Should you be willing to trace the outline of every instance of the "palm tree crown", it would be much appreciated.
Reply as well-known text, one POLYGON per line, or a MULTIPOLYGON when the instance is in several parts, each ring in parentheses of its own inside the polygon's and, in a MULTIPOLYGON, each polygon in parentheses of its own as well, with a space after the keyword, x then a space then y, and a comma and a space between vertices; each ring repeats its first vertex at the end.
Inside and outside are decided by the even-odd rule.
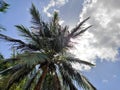
POLYGON ((16 25, 16 28, 20 31, 21 35, 28 41, 25 42, 21 40, 13 38, 10 37, 2 34, 0 34, 0 39, 3 39, 10 42, 13 42, 14 48, 20 52, 15 56, 15 57, 4 60, 1 64, 2 65, 8 63, 10 63, 10 67, 0 71, 0 75, 3 76, 1 79, 6 82, 7 80, 7 86, 3 89, 8 90, 18 90, 15 88, 23 88, 20 90, 64 90, 68 89, 73 90, 78 90, 77 87, 81 87, 86 90, 96 90, 96 89, 86 78, 86 77, 81 74, 81 72, 74 69, 71 64, 74 63, 84 64, 90 66, 94 66, 94 65, 88 62, 80 60, 80 59, 68 56, 66 53, 66 50, 71 47, 70 42, 70 38, 75 38, 85 32, 90 26, 86 28, 82 28, 83 23, 89 19, 89 17, 84 20, 69 32, 67 26, 62 27, 64 26, 59 25, 59 20, 58 13, 56 12, 55 11, 52 20, 48 23, 47 23, 42 20, 38 10, 37 10, 33 4, 32 5, 31 9, 30 7, 30 12, 32 16, 32 20, 31 21, 32 25, 30 29, 27 28, 22 25, 16 25), (78 82, 78 86, 74 84, 74 82, 78 82))

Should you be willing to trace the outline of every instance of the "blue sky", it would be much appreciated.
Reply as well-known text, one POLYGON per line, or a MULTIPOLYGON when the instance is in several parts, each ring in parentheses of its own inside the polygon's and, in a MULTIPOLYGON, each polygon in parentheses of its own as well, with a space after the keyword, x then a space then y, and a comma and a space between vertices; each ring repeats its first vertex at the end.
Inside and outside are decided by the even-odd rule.
MULTIPOLYGON (((84 71, 84 73, 92 83, 96 86, 98 90, 119 90, 120 76, 120 69, 119 71, 120 66, 120 62, 119 57, 120 59, 119 51, 120 46, 119 48, 120 39, 119 41, 120 35, 120 20, 119 16, 120 10, 119 11, 120 6, 116 3, 120 2, 119 0, 117 0, 115 3, 114 0, 84 0, 86 1, 80 0, 16 0, 6 0, 6 2, 10 4, 10 6, 6 13, 0 13, 0 24, 4 26, 7 30, 8 31, 4 31, 0 32, 3 33, 13 37, 22 39, 14 26, 15 25, 22 24, 25 26, 30 27, 30 23, 31 17, 29 13, 29 9, 31 5, 32 2, 36 5, 40 12, 43 19, 47 21, 49 21, 52 14, 54 10, 58 10, 63 25, 69 25, 70 27, 71 28, 79 22, 84 18, 90 16, 91 18, 87 23, 86 25, 91 24, 93 25, 93 29, 92 27, 82 38, 86 38, 81 40, 81 39, 75 40, 73 41, 77 41, 79 40, 80 44, 79 43, 76 47, 77 50, 72 50, 76 56, 94 63, 96 63, 96 67, 93 68, 89 70, 86 67, 87 71, 84 71), (104 4, 107 3, 107 5, 104 4), (78 54, 75 53, 77 52, 78 54)), ((6 58, 10 56, 10 48, 11 44, 1 41, 0 42, 0 51, 6 58)))

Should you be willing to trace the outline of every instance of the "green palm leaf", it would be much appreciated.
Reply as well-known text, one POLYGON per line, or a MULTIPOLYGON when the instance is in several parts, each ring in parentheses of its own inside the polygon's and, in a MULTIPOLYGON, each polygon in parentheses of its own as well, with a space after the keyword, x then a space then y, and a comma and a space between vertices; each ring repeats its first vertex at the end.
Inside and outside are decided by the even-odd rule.
POLYGON ((13 73, 18 70, 22 68, 24 65, 16 64, 18 65, 12 66, 2 71, 0 71, 1 76, 2 75, 5 75, 9 73, 13 73))
POLYGON ((40 64, 45 62, 49 59, 48 58, 44 53, 30 53, 28 52, 17 56, 17 58, 20 58, 20 62, 18 63, 25 64, 29 67, 32 67, 38 64, 40 64))
POLYGON ((81 60, 78 58, 68 57, 66 58, 68 62, 69 61, 75 63, 84 64, 90 66, 95 66, 95 65, 89 62, 81 60))
POLYGON ((86 84, 86 86, 84 86, 85 90, 97 90, 89 81, 85 76, 81 75, 83 85, 84 84, 86 84))
POLYGON ((89 19, 91 18, 89 17, 85 19, 76 26, 76 27, 71 30, 70 36, 73 36, 75 32, 76 33, 79 29, 80 30, 83 24, 89 19))
POLYGON ((77 81, 77 83, 78 83, 80 87, 84 88, 86 90, 96 90, 96 89, 91 83, 87 82, 88 80, 87 79, 83 79, 83 77, 86 78, 82 75, 76 70, 72 68, 72 65, 66 62, 63 62, 62 64, 62 68, 64 71, 68 71, 65 73, 68 73, 73 80, 77 81))
POLYGON ((24 90, 29 90, 31 86, 34 81, 34 80, 38 74, 39 72, 40 71, 36 71, 32 76, 30 79, 29 78, 24 87, 24 90))
POLYGON ((69 90, 77 90, 77 89, 73 83, 73 80, 72 82, 70 75, 69 77, 69 73, 65 72, 65 71, 61 65, 59 63, 59 70, 61 74, 63 81, 63 85, 67 86, 71 89, 69 90))
POLYGON ((74 38, 82 34, 86 31, 91 27, 93 26, 91 25, 87 27, 78 32, 77 32, 73 35, 73 39, 74 38))
POLYGON ((27 28, 22 25, 16 25, 16 28, 20 31, 22 36, 31 38, 32 37, 33 37, 31 32, 30 32, 28 28, 27 28))
POLYGON ((30 71, 30 69, 24 68, 25 67, 22 68, 13 74, 10 78, 8 82, 6 88, 5 86, 5 90, 9 90, 9 88, 14 84, 12 83, 18 82, 26 76, 30 71))
POLYGON ((33 3, 31 9, 30 7, 30 12, 32 17, 32 21, 31 21, 33 25, 34 26, 30 27, 36 30, 40 30, 42 25, 42 21, 41 20, 39 11, 38 11, 34 5, 33 3))

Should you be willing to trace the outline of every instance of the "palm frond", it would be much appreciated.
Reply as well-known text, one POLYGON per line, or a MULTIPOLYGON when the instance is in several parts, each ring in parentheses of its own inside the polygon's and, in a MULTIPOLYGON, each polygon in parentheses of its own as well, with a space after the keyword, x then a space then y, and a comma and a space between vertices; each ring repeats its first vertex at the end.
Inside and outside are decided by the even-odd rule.
POLYGON ((24 65, 18 64, 14 66, 12 66, 2 71, 0 71, 0 75, 4 75, 9 73, 13 73, 18 70, 22 68, 24 65))
POLYGON ((32 21, 31 21, 33 25, 34 23, 34 26, 31 26, 35 29, 38 29, 39 30, 41 26, 41 24, 40 13, 39 12, 34 5, 33 3, 31 9, 30 7, 30 12, 32 16, 32 21))
POLYGON ((38 31, 34 31, 41 36, 44 37, 42 36, 48 37, 52 36, 50 35, 50 31, 48 25, 49 24, 47 24, 43 21, 42 20, 40 16, 40 13, 39 12, 34 5, 33 3, 31 9, 30 7, 30 12, 32 16, 32 21, 31 21, 34 26, 30 27, 34 29, 32 30, 36 30, 38 31), (39 33, 37 33, 37 32, 38 32, 39 33))
POLYGON ((14 62, 14 63, 17 62, 17 65, 13 66, 2 71, 1 70, 0 74, 4 73, 3 74, 8 72, 9 71, 13 70, 17 70, 17 68, 19 68, 25 65, 27 65, 27 67, 34 67, 38 64, 40 64, 45 63, 48 59, 48 58, 45 54, 41 53, 25 53, 23 54, 17 55, 16 58, 13 58, 7 59, 4 61, 0 63, 0 65, 5 65, 3 64, 14 62))
POLYGON ((67 36, 69 34, 68 27, 69 26, 65 26, 62 31, 63 35, 63 36, 67 36))
POLYGON ((70 34, 69 35, 71 38, 74 34, 75 33, 81 28, 81 26, 91 17, 89 17, 85 19, 76 26, 76 27, 72 29, 70 34))
POLYGON ((22 68, 13 74, 10 78, 8 82, 6 88, 5 86, 5 90, 9 90, 10 87, 16 82, 18 82, 26 76, 30 71, 30 69, 24 67, 22 68))
POLYGON ((89 62, 81 60, 78 58, 68 57, 66 58, 68 62, 69 61, 75 63, 84 64, 90 66, 95 66, 95 65, 89 62))
POLYGON ((30 30, 26 28, 22 25, 16 25, 17 29, 22 33, 22 35, 28 38, 32 41, 32 44, 21 44, 17 46, 17 49, 21 49, 22 47, 22 50, 29 49, 37 50, 35 49, 39 50, 45 46, 43 45, 48 43, 46 41, 45 43, 45 38, 39 37, 41 36, 50 37, 50 32, 48 26, 44 23, 43 22, 43 27, 45 28, 41 29, 42 31, 40 36, 36 35, 38 34, 32 33, 29 31, 30 30))
POLYGON ((57 12, 54 12, 53 19, 53 24, 58 24, 59 19, 58 14, 57 12))
POLYGON ((27 28, 22 25, 15 25, 16 28, 21 32, 21 36, 23 36, 31 38, 32 36, 32 35, 28 28, 27 28))
POLYGON ((6 41, 15 43, 15 47, 18 49, 25 49, 23 50, 27 49, 25 48, 34 50, 38 50, 40 49, 33 44, 27 44, 21 40, 12 38, 8 36, 1 34, 0 35, 0 39, 6 40, 6 41), (16 46, 17 43, 18 46, 16 46))
POLYGON ((40 64, 45 62, 49 59, 48 58, 44 53, 30 53, 28 52, 17 56, 19 59, 20 57, 20 62, 18 63, 25 64, 29 67, 32 67, 38 64, 40 64))
POLYGON ((73 83, 72 79, 70 77, 69 73, 66 72, 60 64, 59 65, 59 70, 61 74, 63 81, 63 85, 67 86, 71 89, 69 90, 77 90, 77 89, 73 83))
POLYGON ((40 33, 42 34, 40 35, 50 38, 51 37, 51 33, 49 28, 49 24, 42 22, 42 28, 40 33))
POLYGON ((50 31, 51 31, 53 36, 57 36, 59 33, 59 28, 60 26, 58 22, 59 20, 58 13, 56 12, 55 11, 53 15, 52 22, 50 24, 50 31))
POLYGON ((0 61, 0 65, 3 65, 7 63, 15 62, 16 61, 20 59, 16 58, 7 58, 9 59, 4 59, 1 63, 0 61))
POLYGON ((28 78, 28 81, 26 83, 24 87, 24 90, 29 90, 31 86, 31 85, 39 72, 39 70, 37 70, 32 76, 29 80, 28 78))
POLYGON ((30 44, 17 44, 19 45, 15 45, 14 48, 16 48, 18 51, 18 49, 22 51, 36 51, 41 49, 41 47, 36 46, 38 45, 30 44))
POLYGON ((86 90, 96 90, 94 86, 90 83, 89 82, 85 77, 76 70, 72 68, 72 65, 68 63, 64 62, 61 64, 63 65, 63 69, 70 75, 73 80, 78 81, 76 82, 80 85, 79 86, 86 90), (83 79, 84 78, 86 79, 83 79))
POLYGON ((84 85, 85 90, 97 90, 89 81, 85 76, 81 75, 82 81, 85 85, 85 87, 84 85))
POLYGON ((82 34, 86 31, 91 27, 93 26, 91 25, 78 32, 74 34, 73 38, 74 38, 82 34))
POLYGON ((35 42, 38 43, 38 40, 36 35, 30 32, 30 30, 22 25, 16 25, 16 28, 21 32, 21 36, 23 36, 27 38, 27 39, 31 39, 30 40, 35 42))
POLYGON ((14 42, 22 44, 26 44, 21 40, 12 38, 8 36, 1 34, 0 35, 0 39, 2 39, 10 42, 14 42))
POLYGON ((12 70, 13 67, 10 67, 2 71, 0 71, 0 75, 1 75, 11 70, 12 70))
POLYGON ((4 90, 4 88, 5 88, 7 83, 11 76, 12 75, 8 75, 6 76, 5 74, 4 76, 0 76, 0 90, 4 90))
POLYGON ((36 49, 40 49, 41 48, 41 44, 40 44, 41 43, 41 39, 37 35, 31 32, 30 32, 30 30, 23 26, 23 25, 16 25, 17 29, 20 31, 22 36, 26 37, 28 40, 32 41, 33 44, 28 44, 28 45, 27 44, 22 44, 17 46, 18 49, 23 48, 24 51, 25 49, 34 49, 35 51, 36 49), (38 47, 36 47, 38 45, 38 47), (38 48, 38 47, 40 47, 38 48))

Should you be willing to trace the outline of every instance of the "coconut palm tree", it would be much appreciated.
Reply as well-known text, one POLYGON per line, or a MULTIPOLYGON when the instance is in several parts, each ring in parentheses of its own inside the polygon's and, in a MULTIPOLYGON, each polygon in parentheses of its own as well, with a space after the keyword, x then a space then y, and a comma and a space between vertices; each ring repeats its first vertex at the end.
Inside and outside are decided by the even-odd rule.
POLYGON ((2 76, 6 75, 7 79, 7 83, 5 88, 3 89, 8 90, 14 90, 13 87, 18 89, 18 85, 22 90, 66 90, 65 88, 69 89, 70 90, 79 90, 76 88, 81 87, 85 90, 96 90, 96 89, 81 72, 77 70, 72 67, 72 63, 77 63, 86 65, 90 66, 94 66, 93 64, 68 55, 66 51, 73 46, 69 44, 71 43, 70 38, 75 38, 80 35, 84 33, 87 29, 91 27, 91 26, 84 28, 82 27, 83 23, 89 19, 89 17, 84 20, 81 22, 74 28, 73 28, 70 33, 67 26, 63 26, 59 25, 59 20, 58 13, 56 12, 55 11, 52 20, 48 23, 43 21, 40 16, 39 12, 33 4, 32 3, 32 7, 30 9, 30 13, 32 16, 32 21, 31 19, 32 26, 29 28, 27 28, 22 25, 16 25, 16 27, 19 31, 23 37, 25 37, 26 41, 17 39, 1 34, 0 35, 0 39, 2 39, 13 43, 14 48, 20 53, 13 58, 9 58, 4 61, 0 65, 8 63, 12 63, 12 66, 0 72, 0 76, 1 74, 2 76), (75 85, 74 83, 75 82, 79 85, 75 85))

